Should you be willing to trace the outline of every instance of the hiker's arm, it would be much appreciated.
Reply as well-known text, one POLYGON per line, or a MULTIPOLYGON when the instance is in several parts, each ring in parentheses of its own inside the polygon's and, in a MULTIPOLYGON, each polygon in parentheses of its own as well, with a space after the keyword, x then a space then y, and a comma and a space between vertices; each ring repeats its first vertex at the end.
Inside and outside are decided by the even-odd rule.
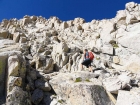
POLYGON ((83 53, 82 56, 82 62, 85 58, 85 55, 83 53))

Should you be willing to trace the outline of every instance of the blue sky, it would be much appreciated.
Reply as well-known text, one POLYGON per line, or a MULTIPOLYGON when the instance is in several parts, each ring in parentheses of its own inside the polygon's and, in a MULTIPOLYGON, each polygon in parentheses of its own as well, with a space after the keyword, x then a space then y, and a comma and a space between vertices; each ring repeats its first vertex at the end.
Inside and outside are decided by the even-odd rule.
MULTIPOLYGON (((42 16, 46 18, 48 18, 51 16, 56 16, 63 21, 72 20, 77 17, 79 17, 83 18, 88 22, 94 19, 102 19, 107 18, 107 19, 115 17, 116 13, 118 10, 122 10, 125 8, 125 4, 128 2, 132 2, 129 0, 0 0, 0 21, 5 18, 5 19, 16 18, 20 19, 21 18, 25 15, 30 15, 42 16)), ((133 0, 134 2, 139 3, 140 3, 140 0, 133 0)))

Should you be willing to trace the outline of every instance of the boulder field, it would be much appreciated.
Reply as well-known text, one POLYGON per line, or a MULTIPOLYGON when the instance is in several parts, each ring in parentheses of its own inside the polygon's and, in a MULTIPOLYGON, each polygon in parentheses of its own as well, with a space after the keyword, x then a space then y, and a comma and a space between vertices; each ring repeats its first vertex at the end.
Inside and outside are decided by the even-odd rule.
POLYGON ((16 19, 16 18, 8 20, 4 19, 0 24, 0 104, 7 105, 140 105, 140 35, 140 4, 130 2, 125 5, 125 10, 118 11, 115 17, 111 19, 95 20, 88 22, 81 18, 75 18, 74 20, 62 21, 56 17, 50 17, 48 20, 41 16, 25 16, 21 19, 16 19), (89 72, 86 68, 80 71, 79 66, 81 62, 82 55, 82 51, 85 47, 94 53, 94 59, 92 63, 93 72, 89 72))

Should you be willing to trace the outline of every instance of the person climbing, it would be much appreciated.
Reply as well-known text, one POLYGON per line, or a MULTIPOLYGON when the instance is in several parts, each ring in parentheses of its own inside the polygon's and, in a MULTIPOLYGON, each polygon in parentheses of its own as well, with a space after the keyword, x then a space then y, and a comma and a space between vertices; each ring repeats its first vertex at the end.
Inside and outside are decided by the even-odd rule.
POLYGON ((81 64, 81 68, 80 66, 81 70, 83 69, 83 65, 87 67, 88 69, 89 67, 89 71, 92 72, 91 62, 93 61, 94 57, 93 53, 90 51, 89 53, 87 49, 84 49, 83 51, 83 55, 82 60, 83 60, 81 64))

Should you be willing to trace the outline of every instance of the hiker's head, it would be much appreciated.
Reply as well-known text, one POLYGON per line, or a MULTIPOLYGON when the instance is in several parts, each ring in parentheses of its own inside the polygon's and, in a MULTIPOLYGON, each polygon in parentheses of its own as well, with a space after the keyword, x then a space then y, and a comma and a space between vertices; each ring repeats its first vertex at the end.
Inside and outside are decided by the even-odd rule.
POLYGON ((88 50, 86 49, 84 49, 83 51, 84 55, 88 50))

